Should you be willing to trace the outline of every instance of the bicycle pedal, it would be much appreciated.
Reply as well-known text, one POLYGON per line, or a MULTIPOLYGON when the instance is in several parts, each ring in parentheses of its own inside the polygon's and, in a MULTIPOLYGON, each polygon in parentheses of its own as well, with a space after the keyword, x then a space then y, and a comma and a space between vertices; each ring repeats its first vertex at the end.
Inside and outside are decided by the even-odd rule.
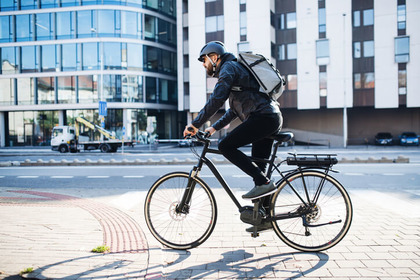
POLYGON ((259 233, 258 232, 256 233, 251 233, 251 237, 255 238, 259 237, 259 233))

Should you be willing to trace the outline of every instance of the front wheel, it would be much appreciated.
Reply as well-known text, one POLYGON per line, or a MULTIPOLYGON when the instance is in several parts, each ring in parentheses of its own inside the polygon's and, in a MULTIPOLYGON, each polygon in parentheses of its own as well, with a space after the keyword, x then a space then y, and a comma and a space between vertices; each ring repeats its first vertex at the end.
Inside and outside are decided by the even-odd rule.
POLYGON ((183 196, 189 180, 189 174, 182 172, 174 172, 166 175, 157 180, 150 189, 146 197, 144 212, 147 225, 154 237, 161 243, 171 248, 184 250, 196 247, 203 243, 211 234, 215 227, 217 216, 217 208, 214 196, 207 184, 199 178, 191 178, 195 184, 194 190, 192 194, 188 209, 184 214, 177 211, 177 207, 183 196))
POLYGON ((311 170, 299 172, 293 174, 280 183, 278 190, 272 197, 270 209, 271 217, 276 218, 272 223, 275 231, 282 241, 292 248, 302 251, 311 252, 315 252, 325 250, 334 246, 343 239, 350 227, 352 219, 353 210, 350 198, 342 185, 332 177, 322 172, 311 170))

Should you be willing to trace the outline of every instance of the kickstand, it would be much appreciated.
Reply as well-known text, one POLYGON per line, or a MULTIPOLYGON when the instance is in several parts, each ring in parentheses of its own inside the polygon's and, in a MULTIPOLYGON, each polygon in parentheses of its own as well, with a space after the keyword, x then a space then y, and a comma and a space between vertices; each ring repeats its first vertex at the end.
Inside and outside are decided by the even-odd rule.
POLYGON ((259 236, 258 230, 257 227, 257 223, 254 221, 257 221, 258 217, 258 215, 260 204, 260 199, 257 199, 252 202, 254 202, 253 215, 254 226, 253 227, 253 232, 251 234, 252 237, 255 238, 259 236))

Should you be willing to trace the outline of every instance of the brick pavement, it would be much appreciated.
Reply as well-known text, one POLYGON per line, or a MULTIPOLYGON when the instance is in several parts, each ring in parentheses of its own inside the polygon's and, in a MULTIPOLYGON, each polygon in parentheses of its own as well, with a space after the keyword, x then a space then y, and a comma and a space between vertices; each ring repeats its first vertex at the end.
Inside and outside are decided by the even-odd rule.
POLYGON ((239 221, 239 214, 227 195, 219 188, 214 190, 218 205, 219 215, 215 230, 210 238, 199 247, 188 251, 179 251, 162 248, 149 232, 142 217, 145 192, 114 190, 103 191, 74 189, 60 190, 45 189, 20 191, 0 188, 0 220, 2 224, 0 231, 0 279, 16 274, 28 267, 34 267, 34 272, 26 276, 41 279, 213 279, 270 278, 277 279, 298 278, 310 280, 333 279, 420 279, 420 203, 415 197, 373 192, 350 191, 355 212, 352 227, 344 240, 335 247, 322 253, 306 253, 298 252, 284 245, 273 232, 263 232, 259 238, 253 239, 245 230, 248 226, 239 221), (113 253, 103 254, 90 253, 90 249, 103 244, 109 244, 113 253))

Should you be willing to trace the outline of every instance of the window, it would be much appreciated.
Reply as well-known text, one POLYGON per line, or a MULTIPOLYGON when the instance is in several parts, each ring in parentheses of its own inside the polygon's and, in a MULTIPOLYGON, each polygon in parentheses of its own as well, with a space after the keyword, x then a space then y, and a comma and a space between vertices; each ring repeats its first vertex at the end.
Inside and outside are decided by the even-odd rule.
POLYGON ((375 73, 364 73, 363 76, 363 87, 366 88, 373 88, 375 87, 374 74, 375 73))
POLYGON ((368 9, 370 10, 364 10, 363 13, 363 25, 366 26, 373 25, 374 23, 374 16, 373 9, 368 9))
POLYGON ((121 43, 107 42, 105 43, 104 44, 104 69, 121 69, 121 58, 122 60, 121 53, 122 55, 121 47, 121 43))
POLYGON ((73 38, 74 36, 75 27, 74 20, 74 12, 58 12, 60 13, 56 13, 56 33, 57 39, 66 39, 73 38))
POLYGON ((55 102, 54 80, 54 78, 52 77, 39 77, 38 79, 37 77, 38 99, 38 104, 54 104, 55 102))
POLYGON ((18 67, 17 68, 16 53, 16 48, 14 47, 2 47, 1 50, 1 68, 2 66, 1 73, 4 74, 12 74, 17 73, 18 67))
MULTIPOLYGON (((101 36, 109 36, 114 37, 114 35, 116 27, 116 20, 115 11, 111 10, 99 10, 98 13, 98 34, 101 36)), ((130 23, 135 26, 134 22, 130 23)))
POLYGON ((399 70, 398 73, 398 93, 401 95, 405 95, 407 92, 407 71, 405 70, 399 70))
POLYGON ((246 12, 240 12, 240 35, 247 35, 247 16, 246 12))
POLYGON ((17 10, 17 1, 15 0, 1 0, 0 3, 0 10, 2 11, 6 11, 17 10))
POLYGON ((37 7, 37 0, 20 0, 20 2, 21 10, 36 9, 37 7))
POLYGON ((76 44, 63 44, 61 48, 62 66, 62 71, 75 71, 76 69, 76 59, 77 55, 76 44))
MULTIPOLYGON (((99 32, 100 34, 100 30, 97 31, 96 27, 97 26, 93 24, 96 23, 96 11, 92 11, 89 10, 85 11, 78 11, 77 14, 77 37, 80 38, 92 37, 96 36, 95 32, 99 32)), ((107 27, 108 26, 107 24, 103 22, 99 22, 99 26, 103 29, 107 27), (104 24, 104 27, 100 26, 104 24)), ((113 18, 109 19, 108 20, 113 22, 113 18)))
POLYGON ((146 102, 151 103, 156 103, 157 95, 157 84, 156 78, 150 77, 146 77, 146 102))
POLYGON ((176 26, 166 21, 159 19, 158 20, 158 38, 159 42, 172 44, 175 45, 176 37, 176 26))
POLYGON ((361 56, 361 43, 359 42, 354 42, 353 45, 353 57, 356 58, 360 58, 361 56))
POLYGON ((297 90, 297 75, 295 74, 290 74, 288 75, 287 76, 287 89, 290 90, 297 90))
POLYGON ((361 84, 362 86, 361 79, 361 74, 359 73, 355 73, 354 76, 354 88, 356 89, 360 89, 362 88, 361 84))
MULTIPOLYGON (((82 68, 84 70, 88 70, 99 69, 98 62, 98 43, 83 43, 82 46, 83 65, 82 68)), ((107 62, 108 57, 104 60, 106 64, 107 62)), ((105 68, 105 63, 104 66, 105 68)))
POLYGON ((322 8, 318 9, 318 17, 319 33, 325 33, 326 31, 326 15, 325 8, 322 8))
POLYGON ((329 63, 329 40, 320 40, 316 41, 316 45, 317 63, 319 65, 325 65, 329 63))
POLYGON ((56 65, 56 46, 54 45, 42 45, 41 48, 41 68, 43 72, 48 72, 55 71, 56 65))
POLYGON ((32 24, 33 20, 33 15, 30 15, 27 14, 23 15, 16 15, 16 41, 28 41, 32 40, 33 32, 32 24))
POLYGON ((297 44, 295 43, 293 44, 288 44, 287 47, 287 59, 291 60, 292 59, 297 59, 297 44))
POLYGON ((15 101, 14 98, 15 94, 14 93, 15 89, 14 84, 15 79, 11 78, 13 79, 0 79, 0 105, 14 105, 15 101))
POLYGON ((18 89, 17 95, 18 97, 18 105, 25 105, 34 104, 34 78, 19 78, 17 79, 18 89))
POLYGON ((143 66, 143 56, 142 58, 143 53, 142 46, 138 44, 131 43, 127 43, 127 61, 128 69, 131 70, 142 70, 143 66))
POLYGON ((278 59, 281 60, 286 60, 286 46, 284 45, 279 45, 278 48, 278 59))
POLYGON ((36 47, 34 46, 22 46, 21 49, 21 71, 22 73, 31 72, 37 72, 36 65, 36 47))
POLYGON ((223 31, 224 29, 224 16, 222 15, 218 15, 220 16, 214 16, 206 17, 205 25, 206 31, 206 33, 216 32, 219 31, 223 31))
POLYGON ((12 16, 0 16, 0 42, 12 42, 13 40, 13 36, 12 29, 13 27, 12 16))
POLYGON ((296 20, 296 13, 294 12, 292 13, 287 13, 286 18, 287 22, 286 23, 287 29, 291 29, 296 28, 297 25, 296 20))
POLYGON ((145 38, 155 40, 156 26, 156 18, 152 16, 146 15, 144 16, 145 24, 144 28, 145 38))
POLYGON ((57 78, 58 80, 58 87, 57 85, 58 91, 58 103, 76 103, 75 84, 75 77, 73 76, 61 76, 57 78))
POLYGON ((53 14, 50 13, 46 14, 36 14, 36 24, 35 22, 36 28, 36 39, 39 40, 48 40, 53 39, 53 31, 52 27, 53 23, 52 15, 53 14))
POLYGON ((363 44, 363 56, 366 57, 373 57, 374 55, 374 41, 364 41, 363 44))
POLYGON ((397 10, 397 15, 398 29, 401 30, 406 28, 406 5, 404 4, 400 5, 398 5, 397 10))
POLYGON ((139 17, 138 18, 138 13, 126 11, 122 11, 121 14, 121 31, 122 37, 131 38, 138 38, 138 30, 140 30, 141 29, 139 25, 141 21, 139 17))
POLYGON ((132 76, 128 75, 130 76, 123 76, 122 81, 122 101, 125 102, 143 102, 143 80, 142 76, 132 76))
POLYGON ((353 27, 360 27, 360 11, 354 11, 353 14, 353 27))
POLYGON ((41 8, 49 8, 58 7, 58 0, 40 0, 41 2, 41 8))
POLYGON ((321 97, 326 97, 327 95, 327 73, 325 72, 319 72, 319 93, 321 97))
POLYGON ((409 37, 398 37, 396 38, 395 39, 395 62, 398 63, 405 63, 409 62, 409 37))
POLYGON ((96 75, 87 75, 85 76, 79 76, 78 79, 78 91, 79 103, 93 103, 98 102, 97 77, 96 75))

